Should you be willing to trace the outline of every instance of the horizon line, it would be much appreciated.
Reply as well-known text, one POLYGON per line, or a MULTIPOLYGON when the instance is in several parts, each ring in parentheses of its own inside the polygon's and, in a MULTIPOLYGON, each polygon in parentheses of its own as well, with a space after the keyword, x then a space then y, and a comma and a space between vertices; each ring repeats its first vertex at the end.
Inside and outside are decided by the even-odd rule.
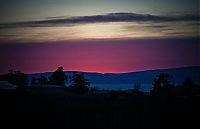
MULTIPOLYGON (((140 72, 151 71, 162 70, 177 69, 187 68, 196 67, 200 67, 200 65, 194 65, 190 66, 186 66, 174 67, 163 68, 151 69, 138 70, 134 71, 120 72, 104 72, 90 71, 73 70, 67 70, 65 71, 64 69, 64 72, 75 72, 90 73, 105 74, 119 74, 134 73, 140 72)), ((51 73, 55 71, 38 72, 26 72, 28 73, 21 71, 22 73, 29 74, 38 74, 51 73)), ((3 74, 7 74, 5 73, 0 73, 1 75, 3 74)))

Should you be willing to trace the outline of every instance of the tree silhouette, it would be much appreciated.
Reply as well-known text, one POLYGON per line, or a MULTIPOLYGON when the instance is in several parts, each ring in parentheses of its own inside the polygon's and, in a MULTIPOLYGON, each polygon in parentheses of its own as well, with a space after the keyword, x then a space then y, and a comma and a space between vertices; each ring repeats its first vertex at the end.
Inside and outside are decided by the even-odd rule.
POLYGON ((53 73, 50 77, 50 84, 59 85, 63 85, 64 86, 66 80, 67 82, 68 78, 64 71, 64 69, 61 65, 60 68, 59 66, 55 72, 53 72, 53 73))
POLYGON ((19 87, 24 87, 28 86, 28 78, 27 74, 25 74, 21 72, 18 70, 8 70, 10 71, 6 74, 0 76, 0 80, 8 81, 10 83, 18 86, 19 87))
POLYGON ((183 85, 184 95, 188 97, 192 96, 193 84, 194 86, 192 79, 190 78, 186 78, 183 83, 183 85))
POLYGON ((156 78, 153 79, 153 84, 152 82, 153 86, 153 92, 156 94, 169 95, 171 93, 172 89, 173 86, 170 84, 169 79, 171 76, 168 74, 162 73, 158 75, 157 74, 156 78))
POLYGON ((76 92, 80 93, 84 93, 88 92, 89 88, 88 88, 90 84, 88 80, 86 78, 85 80, 84 73, 73 72, 72 81, 71 79, 72 83, 72 86, 74 86, 76 92))

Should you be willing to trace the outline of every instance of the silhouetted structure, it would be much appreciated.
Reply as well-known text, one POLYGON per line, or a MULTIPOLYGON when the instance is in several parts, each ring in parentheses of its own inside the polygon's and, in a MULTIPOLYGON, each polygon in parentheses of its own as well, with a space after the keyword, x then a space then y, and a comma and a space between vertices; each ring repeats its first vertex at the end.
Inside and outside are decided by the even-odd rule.
POLYGON ((57 85, 63 85, 64 86, 66 80, 67 82, 68 78, 64 71, 64 69, 61 65, 60 67, 58 67, 56 71, 50 76, 50 84, 57 85))

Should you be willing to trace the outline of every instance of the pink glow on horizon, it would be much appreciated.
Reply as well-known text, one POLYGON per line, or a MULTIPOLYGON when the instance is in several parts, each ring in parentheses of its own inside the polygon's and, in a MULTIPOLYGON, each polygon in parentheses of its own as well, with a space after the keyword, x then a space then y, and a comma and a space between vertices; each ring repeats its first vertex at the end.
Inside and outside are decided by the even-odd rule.
POLYGON ((0 49, 1 49, 0 54, 5 56, 0 57, 1 62, 0 67, 0 73, 4 73, 11 69, 17 69, 23 72, 27 73, 31 73, 53 71, 59 66, 63 66, 66 71, 73 70, 83 71, 88 72, 111 73, 119 73, 148 70, 153 69, 169 68, 189 66, 194 66, 198 65, 197 57, 198 53, 196 40, 181 40, 175 39, 173 40, 162 39, 158 40, 141 40, 103 41, 78 41, 50 43, 43 43, 39 44, 35 43, 25 44, 9 44, 1 46, 0 49))

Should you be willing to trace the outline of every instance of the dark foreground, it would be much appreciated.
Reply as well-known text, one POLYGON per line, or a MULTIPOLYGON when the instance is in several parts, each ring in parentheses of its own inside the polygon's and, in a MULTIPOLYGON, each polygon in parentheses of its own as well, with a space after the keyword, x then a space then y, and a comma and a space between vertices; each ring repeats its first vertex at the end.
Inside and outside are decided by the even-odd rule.
POLYGON ((128 94, 123 94, 119 95, 113 94, 84 95, 77 94, 66 91, 64 88, 33 88, 35 89, 17 90, 0 90, 0 105, 1 107, 0 114, 1 112, 0 129, 9 128, 40 128, 44 129, 49 128, 62 129, 60 128, 73 129, 133 129, 150 128, 154 129, 173 128, 186 128, 190 129, 199 127, 200 107, 200 97, 197 96, 189 98, 183 97, 170 97, 140 96, 142 95, 135 96, 128 94))

